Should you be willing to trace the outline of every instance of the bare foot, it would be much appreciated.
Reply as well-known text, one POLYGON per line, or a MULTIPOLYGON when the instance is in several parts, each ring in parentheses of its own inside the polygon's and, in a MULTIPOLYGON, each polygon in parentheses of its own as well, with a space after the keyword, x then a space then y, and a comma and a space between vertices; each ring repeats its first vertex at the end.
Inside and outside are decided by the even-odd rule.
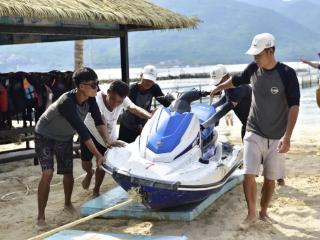
POLYGON ((43 230, 47 229, 48 227, 47 222, 46 224, 45 219, 38 219, 37 222, 37 226, 38 230, 42 231, 43 230))
POLYGON ((91 174, 87 173, 85 177, 82 181, 82 187, 86 190, 88 190, 89 187, 91 182, 92 177, 94 173, 94 171, 92 168, 91 174))
POLYGON ((77 211, 72 204, 68 205, 65 204, 64 207, 64 211, 68 212, 68 213, 73 215, 77 214, 77 211))
POLYGON ((259 219, 264 222, 271 224, 273 224, 277 223, 277 221, 273 219, 266 214, 261 214, 263 213, 259 212, 259 219))
POLYGON ((285 184, 285 183, 284 179, 279 179, 277 180, 278 186, 284 186, 285 184))
POLYGON ((244 231, 245 230, 249 229, 249 228, 257 222, 257 218, 255 217, 248 217, 239 225, 239 229, 244 231))
POLYGON ((99 190, 95 190, 95 188, 93 191, 92 198, 95 198, 100 196, 100 194, 99 190))

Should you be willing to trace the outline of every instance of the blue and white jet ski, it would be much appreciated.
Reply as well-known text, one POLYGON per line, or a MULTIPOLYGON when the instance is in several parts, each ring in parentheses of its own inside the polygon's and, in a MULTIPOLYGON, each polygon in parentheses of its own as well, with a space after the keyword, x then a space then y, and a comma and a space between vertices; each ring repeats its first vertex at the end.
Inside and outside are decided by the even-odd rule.
POLYGON ((196 103, 191 106, 191 103, 210 93, 194 90, 184 93, 167 108, 163 107, 157 110, 151 119, 147 121, 140 136, 132 143, 123 148, 114 147, 105 153, 105 161, 102 168, 110 174, 121 187, 128 191, 132 188, 139 188, 140 193, 143 197, 143 204, 152 209, 163 209, 202 201, 211 194, 220 190, 228 180, 234 171, 242 165, 241 148, 217 141, 218 134, 213 125, 201 131, 200 123, 204 122, 217 112, 214 107, 206 103, 196 103))

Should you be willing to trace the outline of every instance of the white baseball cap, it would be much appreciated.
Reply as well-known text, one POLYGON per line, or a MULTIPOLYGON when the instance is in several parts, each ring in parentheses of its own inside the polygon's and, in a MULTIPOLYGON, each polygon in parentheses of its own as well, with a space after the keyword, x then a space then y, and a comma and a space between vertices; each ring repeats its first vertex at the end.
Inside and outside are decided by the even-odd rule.
POLYGON ((268 33, 262 33, 255 36, 252 41, 251 46, 247 51, 246 54, 251 55, 257 55, 267 48, 274 47, 275 45, 275 38, 272 34, 268 33))
POLYGON ((145 79, 150 80, 154 82, 156 82, 157 76, 157 70, 155 66, 151 65, 148 65, 144 67, 142 73, 142 78, 145 79))
POLYGON ((225 66, 221 64, 217 64, 219 65, 215 65, 211 71, 210 75, 214 82, 214 85, 218 84, 222 79, 222 78, 228 74, 227 70, 225 66))

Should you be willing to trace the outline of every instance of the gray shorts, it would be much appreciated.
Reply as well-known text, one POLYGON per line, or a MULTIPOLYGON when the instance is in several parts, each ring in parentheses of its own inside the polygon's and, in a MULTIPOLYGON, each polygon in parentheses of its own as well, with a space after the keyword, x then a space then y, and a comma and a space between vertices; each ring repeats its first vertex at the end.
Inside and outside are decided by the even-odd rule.
POLYGON ((260 170, 260 166, 263 165, 263 171, 262 175, 267 179, 271 180, 275 180, 280 179, 285 177, 285 157, 283 153, 278 153, 277 148, 279 140, 272 139, 268 139, 260 136, 252 132, 246 132, 244 139, 244 173, 247 174, 259 175, 260 170))
POLYGON ((57 174, 73 174, 73 140, 71 139, 68 141, 59 141, 48 138, 36 133, 35 134, 35 151, 42 169, 42 171, 49 170, 54 170, 54 155, 56 156, 57 164, 57 174))

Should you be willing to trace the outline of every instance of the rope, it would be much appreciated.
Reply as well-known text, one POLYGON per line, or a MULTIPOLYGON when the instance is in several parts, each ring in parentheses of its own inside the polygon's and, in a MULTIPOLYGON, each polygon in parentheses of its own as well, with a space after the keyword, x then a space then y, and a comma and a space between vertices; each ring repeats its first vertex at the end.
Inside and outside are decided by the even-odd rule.
POLYGON ((73 227, 77 225, 85 222, 94 218, 102 215, 106 213, 125 206, 133 202, 140 203, 142 202, 142 198, 140 194, 140 189, 138 188, 131 188, 128 192, 128 200, 127 200, 123 202, 95 213, 79 219, 70 223, 64 225, 36 236, 28 239, 29 240, 34 240, 43 239, 51 235, 66 229, 73 227))
MULTIPOLYGON (((14 200, 19 198, 17 197, 8 198, 8 197, 16 194, 20 192, 24 192, 22 191, 17 191, 13 192, 7 193, 3 195, 2 195, 0 199, 2 200, 0 201, 9 201, 14 200)), ((23 183, 24 182, 20 179, 16 177, 14 177, 10 179, 14 179, 17 180, 20 184, 24 186, 25 190, 24 195, 22 196, 27 196, 29 194, 30 190, 29 186, 27 184, 23 183)), ((0 183, 6 182, 4 181, 0 183)))
POLYGON ((72 222, 56 228, 52 230, 46 232, 36 236, 28 239, 29 240, 36 240, 43 239, 56 233, 66 229, 70 228, 99 216, 116 209, 120 208, 129 204, 134 201, 132 199, 128 199, 127 201, 121 203, 114 206, 100 211, 85 217, 72 222))
MULTIPOLYGON (((13 177, 8 179, 11 180, 9 179, 14 179, 24 186, 25 190, 26 191, 18 191, 10 192, 5 194, 0 197, 0 201, 6 202, 9 201, 15 200, 26 196, 32 191, 37 191, 37 188, 31 189, 29 188, 28 184, 26 184, 20 179, 16 177, 13 177), (10 197, 17 194, 22 192, 24 193, 23 196, 19 197, 18 196, 14 197, 10 197)), ((87 174, 83 174, 74 179, 76 181, 84 177, 87 174)), ((62 184, 64 182, 60 182, 55 184, 50 185, 50 187, 54 187, 62 184)), ((1 181, 0 184, 7 182, 5 181, 1 181)))

